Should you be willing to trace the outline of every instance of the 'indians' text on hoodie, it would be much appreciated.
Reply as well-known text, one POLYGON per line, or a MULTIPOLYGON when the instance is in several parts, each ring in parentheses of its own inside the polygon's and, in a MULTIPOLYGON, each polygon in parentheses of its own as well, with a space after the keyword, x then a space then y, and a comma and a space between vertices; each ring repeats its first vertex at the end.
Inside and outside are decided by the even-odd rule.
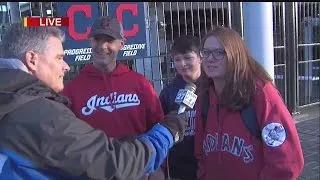
POLYGON ((75 113, 78 118, 83 120, 95 128, 101 129, 109 136, 119 138, 141 134, 149 129, 156 123, 163 119, 163 115, 160 102, 157 94, 154 90, 150 82, 143 76, 131 70, 124 65, 118 64, 112 73, 104 73, 95 68, 92 64, 87 64, 77 77, 67 85, 62 93, 70 99, 71 103, 69 106, 71 110, 75 113))
POLYGON ((209 97, 210 105, 208 111, 207 121, 201 120, 201 103, 196 103, 197 114, 195 140, 195 151, 198 161, 198 180, 210 180, 214 179, 221 180, 231 180, 235 179, 252 180, 292 180, 297 179, 302 170, 304 162, 301 146, 296 128, 292 118, 280 96, 276 88, 270 83, 263 84, 259 82, 257 85, 255 96, 252 104, 255 110, 262 138, 260 139, 251 135, 240 116, 240 112, 231 110, 224 106, 211 86, 209 90, 209 97))

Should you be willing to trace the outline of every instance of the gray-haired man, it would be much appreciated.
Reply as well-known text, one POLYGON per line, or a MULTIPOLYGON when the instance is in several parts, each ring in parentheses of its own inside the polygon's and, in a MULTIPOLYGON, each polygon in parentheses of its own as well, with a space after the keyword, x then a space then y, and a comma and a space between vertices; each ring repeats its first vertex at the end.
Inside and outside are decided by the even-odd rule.
POLYGON ((168 151, 174 144, 182 140, 187 119, 186 114, 177 115, 173 113, 165 117, 161 123, 156 125, 149 131, 130 141, 119 141, 108 137, 101 131, 93 128, 84 122, 76 118, 74 114, 64 105, 68 102, 66 98, 58 94, 64 87, 63 82, 64 75, 69 69, 63 58, 64 54, 62 44, 64 37, 62 31, 54 27, 25 28, 20 22, 10 26, 6 32, 1 43, 2 57, 0 61, 0 179, 19 179, 135 179, 152 172, 160 166, 168 151))

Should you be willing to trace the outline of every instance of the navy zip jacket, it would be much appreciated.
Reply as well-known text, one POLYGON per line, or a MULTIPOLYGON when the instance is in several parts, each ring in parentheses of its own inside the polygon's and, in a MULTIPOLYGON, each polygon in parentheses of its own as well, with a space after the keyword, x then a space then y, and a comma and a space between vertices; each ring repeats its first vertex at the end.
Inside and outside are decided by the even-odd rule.
MULTIPOLYGON (((195 123, 196 111, 194 105, 194 109, 190 110, 190 109, 185 110, 188 112, 189 118, 188 124, 186 128, 185 135, 183 141, 177 144, 170 150, 169 155, 169 171, 170 177, 174 178, 178 178, 186 180, 190 179, 195 179, 196 177, 197 162, 194 153, 194 143, 195 123)), ((182 77, 181 75, 177 75, 172 82, 163 89, 160 94, 160 99, 162 107, 164 114, 168 114, 171 110, 178 110, 179 106, 175 101, 175 98, 179 90, 180 89, 184 89, 187 83, 182 77)), ((199 88, 199 79, 196 83, 197 89, 199 88)))

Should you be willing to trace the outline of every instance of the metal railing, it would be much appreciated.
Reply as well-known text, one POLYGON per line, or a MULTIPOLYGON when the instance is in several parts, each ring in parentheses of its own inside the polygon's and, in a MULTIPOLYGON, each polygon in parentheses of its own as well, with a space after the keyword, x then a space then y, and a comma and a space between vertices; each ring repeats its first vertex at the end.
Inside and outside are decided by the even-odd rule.
POLYGON ((315 104, 319 104, 320 98, 320 47, 320 2, 302 2, 297 4, 297 25, 298 37, 297 52, 297 60, 298 64, 297 81, 298 106, 301 107, 315 104))
MULTIPOLYGON (((273 2, 274 36, 275 82, 289 108, 295 112, 297 108, 320 103, 319 89, 320 85, 320 19, 320 2, 273 2)), ((174 39, 182 35, 193 35, 201 38, 215 25, 221 25, 230 27, 242 34, 242 26, 243 18, 241 14, 242 3, 238 2, 148 2, 146 11, 147 15, 146 22, 149 33, 148 39, 154 43, 149 56, 137 59, 121 61, 134 70, 146 76, 153 84, 157 92, 160 92, 163 87, 172 80, 175 75, 175 71, 172 62, 170 48, 174 39)), ((56 2, 29 2, 19 3, 19 14, 13 15, 8 6, 8 3, 2 2, 0 7, 1 33, 3 32, 5 25, 10 23, 12 18, 30 16, 56 16, 56 2)), ((81 69, 85 65, 73 65, 67 79, 71 80, 81 69)), ((107 3, 100 2, 100 14, 105 15, 107 12, 107 3)))

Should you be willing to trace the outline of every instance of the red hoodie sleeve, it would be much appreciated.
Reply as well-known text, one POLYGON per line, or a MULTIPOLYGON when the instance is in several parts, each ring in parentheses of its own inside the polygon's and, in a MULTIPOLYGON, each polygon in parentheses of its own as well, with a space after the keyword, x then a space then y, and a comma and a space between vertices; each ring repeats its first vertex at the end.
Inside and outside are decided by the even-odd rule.
POLYGON ((143 92, 143 102, 146 109, 146 115, 147 125, 148 129, 151 129, 153 126, 155 124, 162 120, 163 120, 164 116, 161 106, 161 103, 159 99, 158 95, 151 84, 148 80, 144 79, 142 85, 144 87, 141 87, 143 92))
POLYGON ((199 180, 203 180, 204 178, 205 171, 203 161, 204 153, 202 143, 203 145, 204 136, 203 138, 204 132, 204 130, 203 121, 201 117, 201 110, 199 101, 197 101, 196 106, 196 114, 195 137, 195 156, 197 160, 198 164, 197 173, 197 179, 199 180))
POLYGON ((302 170, 304 163, 303 155, 301 146, 296 127, 295 126, 294 121, 291 115, 287 109, 281 97, 275 87, 270 87, 265 88, 266 99, 261 107, 260 111, 263 116, 261 125, 262 131, 263 155, 264 161, 263 168, 260 174, 260 180, 293 180, 297 179, 302 170))

